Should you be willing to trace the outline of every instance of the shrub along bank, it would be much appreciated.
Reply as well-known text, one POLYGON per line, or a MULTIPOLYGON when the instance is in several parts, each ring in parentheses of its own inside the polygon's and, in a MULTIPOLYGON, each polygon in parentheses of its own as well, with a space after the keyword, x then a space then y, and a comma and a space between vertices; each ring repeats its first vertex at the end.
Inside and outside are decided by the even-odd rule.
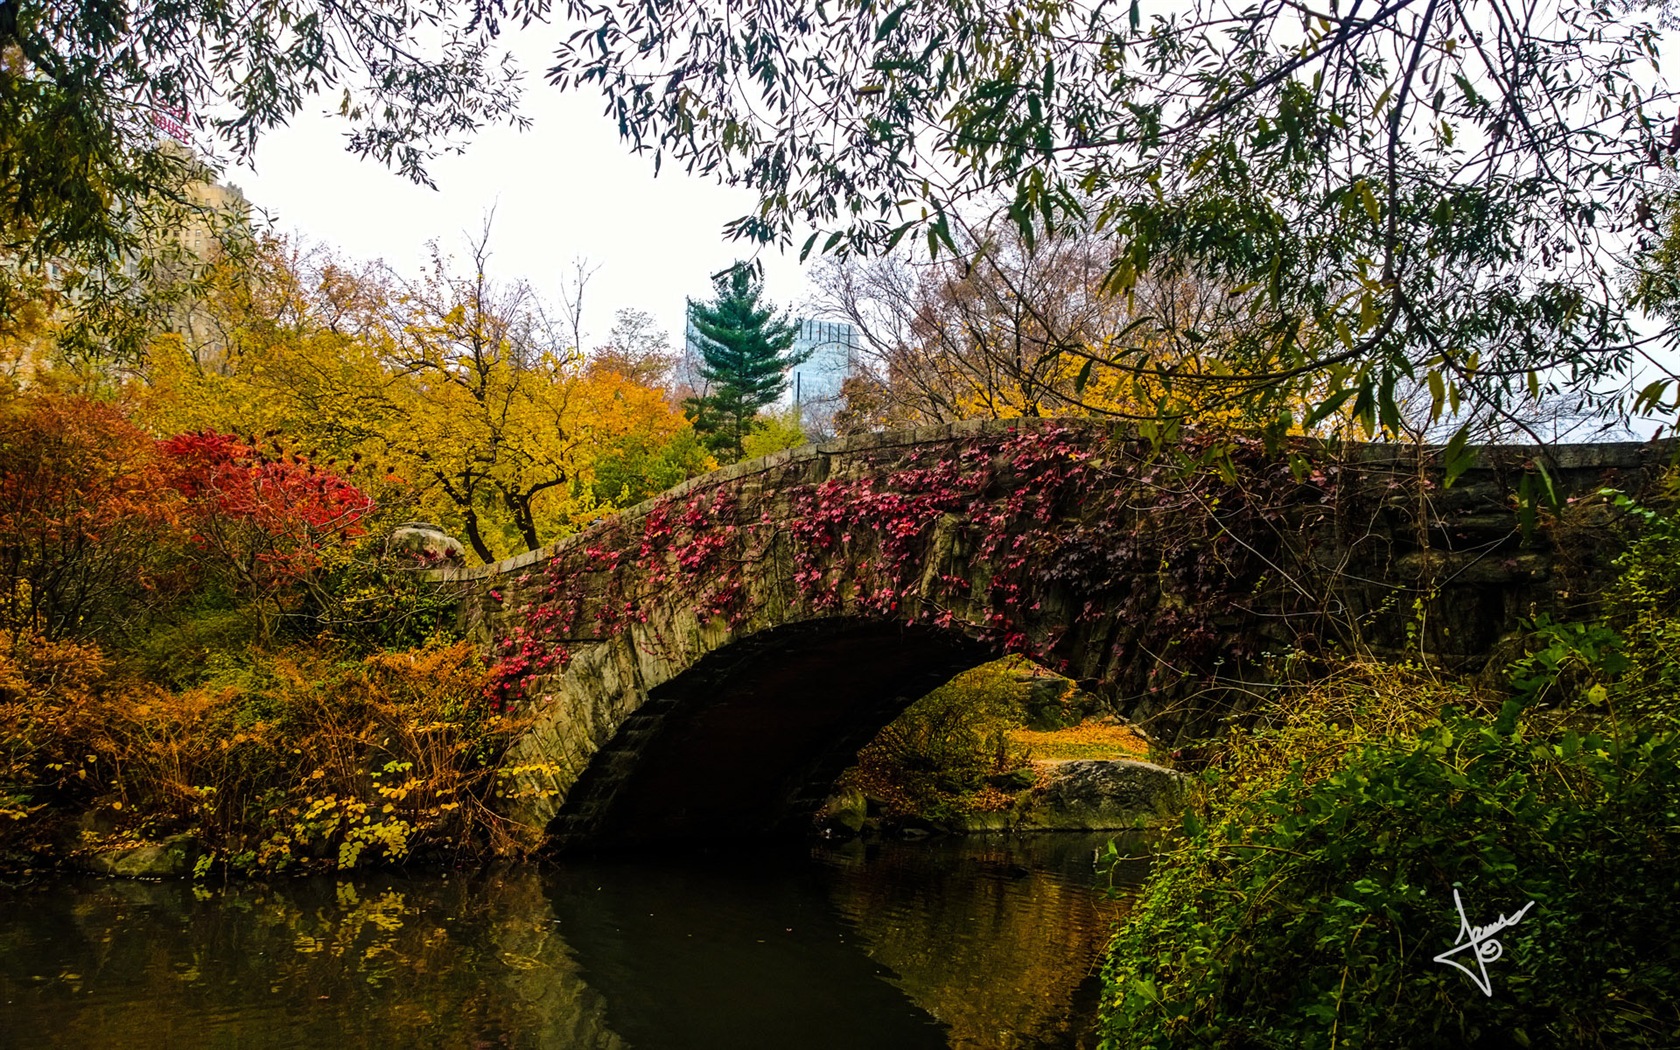
POLYGON ((178 692, 136 678, 93 646, 34 637, 0 648, 0 863, 14 871, 88 859, 138 845, 189 835, 200 874, 214 867, 246 872, 340 869, 417 859, 441 862, 475 862, 513 847, 514 839, 490 802, 502 785, 496 771, 502 751, 517 726, 483 699, 487 677, 474 645, 440 642, 407 651, 355 655, 311 645, 247 654, 238 666, 178 692))
POLYGON ((1511 666, 1508 690, 1443 680, 1420 667, 1357 666, 1313 685, 1265 727, 1228 737, 1203 779, 1201 795, 1110 950, 1105 970, 1100 1044, 1108 1050, 1175 1047, 1668 1047, 1680 1045, 1680 829, 1679 647, 1680 519, 1622 503, 1646 520, 1646 533, 1621 560, 1622 579, 1607 597, 1602 619, 1579 624, 1536 623, 1528 652, 1511 666), (1488 981, 1488 996, 1467 973, 1437 960, 1461 939, 1461 923, 1484 927, 1521 913, 1519 922, 1492 933, 1481 961, 1463 950, 1452 957, 1488 981))
POLYGON ((384 549, 384 535, 414 510, 394 483, 351 484, 354 462, 335 469, 279 444, 206 431, 157 440, 131 421, 117 403, 0 386, 0 794, 0 870, 34 869, 175 839, 197 867, 263 872, 428 859, 477 859, 509 847, 511 836, 492 808, 501 753, 519 727, 488 698, 488 675, 474 648, 452 637, 454 596, 419 580, 384 549))

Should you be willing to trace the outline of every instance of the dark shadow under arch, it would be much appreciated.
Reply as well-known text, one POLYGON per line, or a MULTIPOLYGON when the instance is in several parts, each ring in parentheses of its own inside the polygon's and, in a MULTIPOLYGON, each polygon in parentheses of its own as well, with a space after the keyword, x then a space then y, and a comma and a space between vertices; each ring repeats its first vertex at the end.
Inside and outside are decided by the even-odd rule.
POLYGON ((991 648, 954 631, 855 619, 807 621, 764 631, 710 654, 686 672, 658 687, 593 758, 549 826, 549 843, 555 852, 648 849, 666 845, 796 836, 809 832, 809 819, 858 750, 912 702, 958 674, 997 655, 991 648))

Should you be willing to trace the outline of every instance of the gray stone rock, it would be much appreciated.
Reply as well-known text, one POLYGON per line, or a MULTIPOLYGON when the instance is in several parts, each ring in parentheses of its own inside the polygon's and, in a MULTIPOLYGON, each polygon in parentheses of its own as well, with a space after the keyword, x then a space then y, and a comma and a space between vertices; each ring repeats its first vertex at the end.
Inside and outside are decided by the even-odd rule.
POLYGON ((990 833, 1032 829, 1021 825, 1021 814, 1013 810, 1005 811, 989 811, 960 814, 948 822, 948 830, 960 833, 990 833))
POLYGON ((418 566, 432 568, 462 564, 465 560, 465 548, 458 540, 448 534, 442 527, 432 523, 415 521, 402 523, 394 529, 387 541, 387 555, 418 566))
POLYGON ((198 841, 191 835, 176 835, 157 843, 149 843, 103 850, 81 857, 81 867, 96 874, 129 878, 154 879, 182 877, 192 872, 200 853, 198 841))
POLYGON ((825 802, 817 817, 818 826, 826 834, 832 837, 848 838, 861 834, 868 821, 868 800, 862 791, 854 788, 837 792, 825 802))
POLYGON ((1028 728, 1039 731, 1055 730, 1079 724, 1094 707, 1094 698, 1079 690, 1073 681, 1061 675, 1042 671, 1017 675, 1016 680, 1019 685, 1028 728))
POLYGON ((1025 810, 1020 828, 1110 830, 1140 827, 1171 816, 1182 806, 1185 787, 1184 775, 1151 763, 1131 760, 1076 760, 1051 764, 1048 781, 1025 810))

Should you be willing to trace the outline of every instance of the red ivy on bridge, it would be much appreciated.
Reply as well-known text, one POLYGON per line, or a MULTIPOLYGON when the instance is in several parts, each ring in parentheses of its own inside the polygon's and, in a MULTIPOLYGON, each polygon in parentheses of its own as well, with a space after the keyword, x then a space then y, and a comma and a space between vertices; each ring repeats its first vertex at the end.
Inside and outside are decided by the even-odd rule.
MULTIPOLYGON (((511 611, 514 626, 503 636, 491 693, 504 706, 522 697, 529 678, 565 670, 575 644, 609 639, 648 619, 657 603, 684 604, 702 623, 718 621, 738 630, 770 602, 795 601, 812 612, 892 619, 960 630, 1008 651, 1066 666, 1056 655, 1067 633, 1104 618, 1132 623, 1100 644, 1152 643, 1179 656, 1205 656, 1216 647, 1241 657, 1245 640, 1222 637, 1214 620, 1236 596, 1265 582, 1239 533, 1275 530, 1269 509, 1286 500, 1317 502, 1335 487, 1322 473, 1302 486, 1284 462, 1239 444, 1244 486, 1219 472, 1172 463, 1131 444, 1103 440, 1089 429, 1046 425, 896 456, 892 449, 847 456, 862 475, 763 491, 752 507, 742 502, 750 488, 720 484, 663 500, 638 521, 611 520, 556 555, 539 572, 515 581, 526 600, 511 611), (967 568, 930 559, 937 541, 960 547, 967 568), (783 582, 782 571, 749 573, 781 555, 792 569, 783 582), (754 594, 753 582, 778 593, 754 594), (785 500, 780 518, 769 506, 785 500)), ((1172 675, 1174 660, 1161 660, 1152 674, 1172 675)))

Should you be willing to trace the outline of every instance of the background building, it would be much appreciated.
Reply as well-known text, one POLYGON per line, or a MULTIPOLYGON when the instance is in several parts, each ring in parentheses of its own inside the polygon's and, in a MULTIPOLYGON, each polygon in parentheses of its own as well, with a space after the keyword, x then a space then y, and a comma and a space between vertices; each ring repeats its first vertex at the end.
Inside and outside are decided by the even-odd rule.
POLYGON ((799 335, 792 348, 796 354, 811 351, 806 361, 790 370, 788 388, 781 403, 798 409, 800 426, 813 438, 832 436, 832 419, 841 406, 842 384, 856 367, 859 340, 856 328, 851 323, 803 319, 799 324, 799 335))

